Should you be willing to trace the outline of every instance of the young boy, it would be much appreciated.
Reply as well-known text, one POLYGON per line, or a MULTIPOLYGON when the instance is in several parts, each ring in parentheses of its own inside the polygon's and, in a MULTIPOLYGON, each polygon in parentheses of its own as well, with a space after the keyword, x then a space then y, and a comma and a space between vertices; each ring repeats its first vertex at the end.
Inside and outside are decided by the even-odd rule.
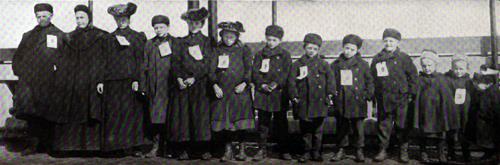
POLYGON ((330 70, 328 63, 320 58, 318 54, 322 44, 322 40, 320 36, 316 34, 310 33, 304 37, 304 48, 306 53, 292 65, 289 79, 289 93, 294 105, 294 110, 295 114, 299 119, 300 130, 302 135, 302 139, 304 144, 304 150, 303 155, 299 158, 299 162, 305 162, 309 160, 312 153, 312 159, 316 161, 322 161, 322 157, 320 151, 322 144, 322 128, 324 120, 328 113, 328 108, 332 101, 335 91, 336 86, 333 74, 330 70))
POLYGON ((255 55, 253 66, 252 80, 256 86, 255 94, 254 107, 258 112, 260 138, 259 145, 260 149, 254 158, 254 160, 258 161, 266 158, 266 146, 271 127, 271 122, 273 122, 275 126, 276 134, 278 138, 279 149, 284 160, 292 160, 291 156, 288 152, 288 123, 286 113, 289 107, 288 104, 288 97, 286 94, 286 85, 288 76, 292 62, 292 60, 289 52, 280 46, 284 33, 282 27, 275 25, 271 25, 266 28, 266 47, 265 47, 255 55), (271 120, 272 115, 273 117, 272 121, 271 120))
POLYGON ((447 132, 446 135, 448 146, 448 156, 449 160, 456 160, 455 145, 457 142, 461 144, 464 162, 470 162, 470 155, 469 146, 468 142, 464 140, 465 129, 468 124, 469 118, 469 112, 471 105, 471 95, 473 88, 473 83, 468 73, 469 65, 465 57, 466 56, 458 55, 453 58, 451 65, 452 65, 452 69, 445 74, 448 80, 448 85, 452 93, 451 97, 453 98, 452 107, 447 113, 448 117, 448 123, 450 131, 447 132))
POLYGON ((399 141, 400 151, 400 158, 402 162, 408 162, 408 125, 406 124, 408 109, 408 105, 415 96, 417 87, 418 75, 416 67, 410 57, 399 49, 399 45, 401 38, 401 32, 390 28, 383 31, 384 49, 376 55, 371 64, 371 73, 374 78, 376 103, 377 107, 378 131, 378 138, 380 142, 380 151, 374 158, 375 161, 382 161, 386 159, 387 155, 386 150, 389 144, 391 133, 395 124, 395 130, 399 141))
POLYGON ((337 95, 335 99, 335 110, 337 122, 338 138, 339 142, 338 145, 340 149, 331 160, 334 161, 341 161, 345 156, 344 148, 348 146, 350 140, 356 149, 356 161, 363 162, 365 158, 363 153, 364 141, 364 131, 363 122, 367 115, 367 100, 371 100, 374 90, 373 80, 368 63, 362 59, 359 51, 362 45, 363 40, 358 36, 353 34, 349 34, 343 38, 343 52, 337 60, 332 63, 331 67, 335 74, 335 78, 337 86, 337 95), (349 134, 352 129, 353 139, 349 139, 349 134))
POLYGON ((449 130, 447 119, 447 113, 451 106, 451 94, 445 77, 441 74, 436 72, 436 67, 438 60, 438 54, 433 50, 427 50, 429 49, 423 51, 420 61, 422 68, 419 78, 419 86, 415 102, 415 124, 419 129, 422 141, 420 144, 422 162, 429 163, 429 157, 427 153, 427 147, 429 140, 434 140, 438 142, 439 161, 442 163, 446 162, 446 157, 444 153, 445 146, 444 133, 449 130))
POLYGON ((172 87, 171 66, 171 59, 173 55, 177 55, 179 52, 179 42, 177 38, 173 37, 169 34, 169 28, 170 22, 168 17, 163 15, 157 15, 152 18, 152 25, 156 34, 155 37, 147 41, 144 50, 144 54, 145 56, 143 66, 143 71, 141 77, 141 91, 147 96, 150 124, 149 137, 154 143, 152 150, 145 157, 156 157, 158 149, 162 149, 164 153, 165 151, 163 144, 166 140, 164 136, 166 131, 166 119, 168 108, 169 110, 170 92, 172 87))

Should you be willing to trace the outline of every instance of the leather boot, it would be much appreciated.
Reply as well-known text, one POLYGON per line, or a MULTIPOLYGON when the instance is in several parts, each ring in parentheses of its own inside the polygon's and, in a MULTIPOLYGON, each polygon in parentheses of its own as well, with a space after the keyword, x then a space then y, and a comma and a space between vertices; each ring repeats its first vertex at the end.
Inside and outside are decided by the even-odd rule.
POLYGON ((406 163, 410 162, 409 161, 408 148, 409 144, 407 143, 403 143, 400 147, 400 158, 401 162, 406 163))
POLYGON ((21 156, 26 156, 33 155, 37 153, 37 149, 39 144, 39 139, 34 137, 31 138, 30 138, 26 141, 27 143, 27 147, 21 152, 21 156))
POLYGON ((146 158, 154 158, 158 155, 157 154, 159 147, 160 143, 159 140, 159 136, 155 136, 153 139, 153 146, 151 150, 147 153, 145 155, 146 158))
POLYGON ((225 147, 225 151, 223 156, 221 157, 220 161, 223 162, 229 161, 232 160, 233 153, 232 148, 232 143, 226 143, 225 147))
POLYGON ((253 161, 260 161, 266 158, 266 149, 264 145, 260 145, 259 150, 255 156, 254 155, 253 161))
POLYGON ((438 148, 439 162, 441 163, 445 163, 447 162, 447 158, 445 154, 445 143, 446 142, 442 141, 438 144, 438 148))
POLYGON ((365 160, 365 159, 364 155, 363 150, 362 148, 358 148, 356 151, 355 161, 358 162, 364 162, 365 160))
POLYGON ((382 162, 383 161, 387 158, 387 154, 386 149, 381 149, 379 153, 374 157, 374 161, 378 162, 382 162))
POLYGON ((302 155, 301 156, 298 160, 299 163, 306 163, 310 158, 310 154, 311 153, 307 152, 302 155))
POLYGON ((332 161, 339 161, 343 159, 344 159, 345 155, 345 153, 344 148, 340 148, 338 152, 329 160, 332 161))

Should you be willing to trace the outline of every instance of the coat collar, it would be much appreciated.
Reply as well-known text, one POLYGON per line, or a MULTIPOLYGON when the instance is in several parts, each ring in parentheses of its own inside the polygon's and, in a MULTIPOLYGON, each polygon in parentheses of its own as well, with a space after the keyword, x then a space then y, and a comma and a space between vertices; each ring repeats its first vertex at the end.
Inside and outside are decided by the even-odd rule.
POLYGON ((265 58, 269 58, 275 56, 282 55, 283 53, 283 49, 279 46, 276 47, 272 49, 266 46, 266 47, 263 48, 262 52, 262 56, 265 58))
POLYGON ((392 52, 386 51, 385 49, 381 51, 381 52, 377 54, 377 58, 374 59, 374 61, 375 63, 383 61, 387 61, 391 59, 393 59, 399 57, 399 56, 401 52, 400 53, 400 48, 398 48, 392 52))
POLYGON ((361 60, 361 55, 362 54, 358 53, 349 59, 345 57, 344 53, 342 53, 337 60, 335 64, 339 66, 339 67, 343 69, 346 68, 352 68, 360 63, 362 59, 361 60))
POLYGON ((305 54, 297 61, 301 64, 304 65, 306 65, 310 63, 316 62, 321 60, 320 57, 320 55, 319 54, 313 57, 310 57, 305 54))
POLYGON ((449 71, 445 73, 445 75, 454 79, 471 78, 470 77, 469 73, 465 73, 465 75, 461 77, 459 77, 451 70, 449 70, 449 71))

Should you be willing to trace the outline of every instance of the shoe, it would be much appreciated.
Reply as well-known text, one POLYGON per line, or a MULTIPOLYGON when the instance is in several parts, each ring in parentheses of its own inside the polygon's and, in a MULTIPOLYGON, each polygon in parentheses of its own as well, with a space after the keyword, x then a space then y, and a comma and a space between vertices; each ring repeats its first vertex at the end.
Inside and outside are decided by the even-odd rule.
POLYGON ((220 161, 223 162, 224 162, 232 160, 233 153, 232 148, 232 147, 231 143, 227 143, 225 146, 225 150, 224 154, 221 158, 220 161))
POLYGON ((363 151, 364 150, 360 148, 356 150, 356 154, 355 159, 356 162, 363 162, 365 161, 365 157, 363 151))
POLYGON ((255 156, 254 155, 253 161, 261 161, 266 158, 266 155, 264 149, 260 149, 255 156))
POLYGON ((410 162, 409 161, 408 148, 408 143, 405 143, 401 145, 400 152, 400 158, 401 162, 406 163, 410 162))
POLYGON ((447 158, 445 154, 445 147, 444 142, 443 142, 439 144, 438 147, 439 162, 441 163, 445 163, 447 162, 447 158))
POLYGON ((290 153, 283 153, 282 155, 282 159, 285 160, 292 160, 293 159, 290 153))
POLYGON ((209 160, 213 157, 212 156, 210 152, 206 152, 202 154, 201 159, 204 160, 209 160))
POLYGON ((183 151, 179 154, 178 159, 178 160, 182 161, 183 160, 188 160, 189 158, 189 153, 188 155, 187 151, 183 151))
POLYGON ((33 155, 37 153, 37 149, 39 146, 39 142, 38 138, 29 138, 27 141, 27 147, 21 152, 21 156, 26 156, 33 155))
POLYGON ((344 149, 342 148, 340 148, 338 152, 329 160, 332 161, 339 161, 343 159, 344 159, 345 155, 344 149))
POLYGON ((144 155, 146 158, 153 158, 157 157, 159 146, 158 142, 155 142, 153 145, 153 147, 149 152, 144 155))
POLYGON ((430 163, 430 161, 427 153, 425 152, 421 152, 421 161, 424 163, 430 163))
POLYGON ((384 161, 387 157, 387 153, 385 149, 383 149, 374 157, 374 161, 379 162, 380 162, 384 161))
POLYGON ((240 143, 239 148, 239 153, 235 156, 236 160, 241 161, 246 161, 248 156, 246 155, 245 150, 245 145, 244 143, 240 143))
POLYGON ((318 151, 314 151, 312 154, 312 159, 313 161, 322 162, 323 160, 323 158, 320 152, 318 151))
POLYGON ((306 163, 310 158, 310 154, 308 153, 304 153, 298 160, 299 163, 306 163))

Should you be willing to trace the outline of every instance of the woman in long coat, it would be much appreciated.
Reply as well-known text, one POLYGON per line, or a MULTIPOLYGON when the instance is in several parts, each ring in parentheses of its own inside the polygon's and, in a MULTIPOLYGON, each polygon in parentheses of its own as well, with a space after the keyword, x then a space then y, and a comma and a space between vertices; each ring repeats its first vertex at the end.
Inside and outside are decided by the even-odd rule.
MULTIPOLYGON (((211 125, 214 132, 221 133, 224 139, 225 144, 225 153, 221 160, 222 162, 232 158, 232 150, 231 144, 233 141, 242 140, 242 130, 250 129, 255 127, 252 105, 251 94, 249 85, 251 76, 251 67, 252 59, 250 49, 239 40, 240 33, 244 32, 243 25, 238 22, 223 22, 217 26, 223 30, 219 33, 223 41, 217 47, 215 54, 210 66, 210 79, 215 95, 212 105, 211 125)), ((246 156, 244 150, 244 143, 240 141, 240 153, 235 157, 239 160, 245 160, 246 156)))
POLYGON ((164 138, 166 131, 166 119, 170 104, 170 91, 172 91, 173 84, 171 73, 171 60, 173 55, 178 55, 179 49, 179 40, 168 33, 168 29, 170 22, 168 17, 161 15, 157 15, 152 18, 152 25, 155 29, 156 35, 155 37, 147 41, 144 50, 145 59, 144 60, 143 69, 140 86, 142 92, 147 96, 149 117, 151 124, 151 139, 154 143, 154 146, 150 153, 146 157, 155 157, 157 149, 162 149, 165 140, 164 138))
POLYGON ((54 90, 58 95, 61 104, 57 105, 62 115, 61 120, 66 122, 60 123, 55 125, 55 129, 53 147, 55 151, 66 151, 85 150, 98 151, 102 149, 101 142, 102 141, 101 130, 104 116, 101 109, 102 97, 98 95, 103 92, 102 88, 97 86, 98 83, 102 83, 104 78, 106 62, 105 59, 110 52, 109 46, 111 38, 108 33, 100 29, 90 25, 89 8, 83 5, 79 5, 74 8, 78 27, 73 31, 68 34, 64 41, 66 52, 61 60, 65 62, 59 66, 58 72, 57 83, 61 83, 54 90))
POLYGON ((181 44, 180 53, 172 57, 172 74, 175 82, 173 90, 172 106, 167 116, 168 126, 168 141, 175 142, 173 147, 179 151, 178 156, 179 160, 184 160, 189 159, 187 148, 187 143, 191 141, 190 148, 194 147, 199 148, 198 150, 203 152, 202 159, 211 159, 208 141, 211 140, 209 96, 206 90, 211 89, 208 85, 209 62, 211 58, 213 49, 209 38, 200 32, 209 14, 205 7, 200 9, 192 9, 183 14, 181 18, 188 23, 189 31, 189 35, 181 39, 181 44))

